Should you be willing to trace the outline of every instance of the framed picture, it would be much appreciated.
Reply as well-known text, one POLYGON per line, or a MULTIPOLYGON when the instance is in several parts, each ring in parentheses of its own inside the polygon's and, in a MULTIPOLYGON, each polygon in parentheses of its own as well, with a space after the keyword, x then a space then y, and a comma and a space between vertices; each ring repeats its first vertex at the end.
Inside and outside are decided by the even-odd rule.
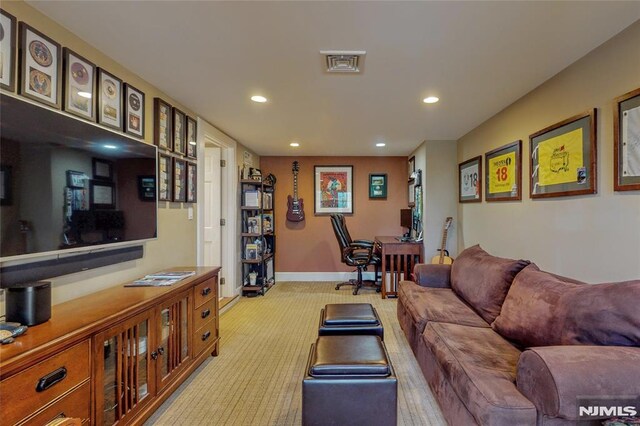
POLYGON ((12 167, 10 166, 0 165, 0 205, 7 206, 12 204, 12 191, 13 187, 12 172, 12 167))
POLYGON ((16 50, 16 35, 17 21, 14 16, 0 9, 0 87, 12 92, 15 91, 15 72, 16 50))
POLYGON ((20 51, 20 94, 29 98, 59 109, 61 105, 61 68, 62 64, 61 55, 61 46, 51 39, 25 23, 20 21, 19 25, 20 51))
POLYGON ((173 201, 178 202, 186 202, 186 162, 180 159, 174 158, 173 161, 174 166, 173 175, 173 201))
POLYGON ((172 126, 172 106, 159 98, 154 98, 154 144, 160 148, 171 151, 173 149, 172 126))
POLYGON ((168 156, 163 154, 159 154, 158 169, 158 197, 159 201, 172 201, 172 183, 173 171, 172 158, 168 156))
POLYGON ((90 202, 92 210, 101 209, 115 209, 115 183, 92 180, 90 186, 90 202))
POLYGON ((139 199, 142 201, 149 201, 151 202, 156 200, 156 181, 155 176, 151 175, 147 176, 137 176, 138 183, 138 187, 139 199))
POLYGON ((536 198, 555 197, 596 193, 596 109, 570 118, 548 127, 530 136, 530 198, 536 198))
POLYGON ((640 87, 616 99, 616 103, 614 111, 614 190, 619 191, 640 190, 640 87))
POLYGON ((459 203, 470 202, 482 202, 482 156, 477 156, 459 164, 459 203))
POLYGON ((410 179, 408 182, 408 206, 410 207, 414 207, 415 205, 415 179, 410 179))
POLYGON ((106 160, 96 158, 92 158, 93 179, 102 180, 113 180, 113 162, 106 160))
POLYGON ((70 49, 64 47, 64 96, 63 109, 68 112, 80 117, 94 122, 96 118, 95 112, 96 84, 96 65, 87 60, 70 49))
POLYGON ((66 186, 70 188, 85 188, 85 181, 87 178, 84 172, 70 170, 66 170, 66 178, 67 182, 66 186))
POLYGON ((186 191, 186 202, 191 203, 197 203, 197 168, 196 164, 191 163, 187 162, 186 165, 187 180, 186 191))
POLYGON ((186 134, 187 148, 187 156, 191 158, 197 158, 197 124, 196 120, 192 118, 187 116, 186 121, 187 119, 187 130, 186 134))
POLYGON ((144 139, 145 129, 145 94, 129 84, 125 83, 124 86, 124 128, 125 132, 139 138, 144 139))
POLYGON ((122 80, 102 69, 98 67, 97 111, 98 123, 118 130, 122 130, 122 80))
POLYGON ((413 178, 413 174, 415 171, 415 156, 408 159, 408 179, 412 179, 413 178))
POLYGON ((521 187, 522 161, 521 157, 522 141, 519 140, 488 152, 485 155, 485 198, 487 202, 496 201, 508 201, 521 200, 521 187))
POLYGON ((354 209, 353 200, 353 166, 314 166, 314 213, 317 215, 326 215, 336 213, 353 214, 354 209))
POLYGON ((369 198, 376 198, 387 199, 387 173, 374 173, 369 175, 369 198))
POLYGON ((174 107, 173 110, 173 144, 174 152, 182 155, 186 155, 186 116, 183 112, 178 109, 174 107))

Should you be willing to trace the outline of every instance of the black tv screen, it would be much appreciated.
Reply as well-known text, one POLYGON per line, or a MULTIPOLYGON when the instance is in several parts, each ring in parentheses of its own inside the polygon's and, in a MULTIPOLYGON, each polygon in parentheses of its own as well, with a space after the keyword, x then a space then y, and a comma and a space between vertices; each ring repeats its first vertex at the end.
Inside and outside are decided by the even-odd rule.
POLYGON ((12 96, 2 95, 0 113, 0 261, 15 260, 40 254, 62 251, 77 251, 83 248, 151 239, 157 237, 157 196, 150 197, 148 188, 145 197, 141 196, 139 184, 141 176, 148 182, 152 178, 155 191, 156 169, 156 147, 99 126, 12 96))

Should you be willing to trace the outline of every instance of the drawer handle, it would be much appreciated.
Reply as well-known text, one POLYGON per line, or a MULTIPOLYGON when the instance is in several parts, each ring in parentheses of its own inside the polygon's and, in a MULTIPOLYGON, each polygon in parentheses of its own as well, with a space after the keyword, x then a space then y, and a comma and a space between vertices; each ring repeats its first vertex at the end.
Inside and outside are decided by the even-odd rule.
POLYGON ((207 287, 201 290, 201 292, 202 296, 206 296, 211 293, 211 288, 209 287, 207 287))
POLYGON ((207 318, 210 314, 211 313, 210 309, 207 309, 202 311, 201 316, 202 319, 207 318))
POLYGON ((208 331, 202 335, 202 341, 205 341, 210 337, 211 333, 212 332, 208 331))
POLYGON ((36 392, 42 392, 52 387, 52 386, 66 378, 67 374, 67 370, 65 367, 61 367, 56 370, 39 379, 36 388, 36 392))

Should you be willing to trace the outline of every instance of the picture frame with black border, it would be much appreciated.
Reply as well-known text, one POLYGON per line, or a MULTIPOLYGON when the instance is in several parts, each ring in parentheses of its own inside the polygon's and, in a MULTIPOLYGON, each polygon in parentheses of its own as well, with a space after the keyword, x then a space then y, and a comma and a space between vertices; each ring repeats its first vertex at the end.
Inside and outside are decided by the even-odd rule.
POLYGON ((191 117, 187 116, 186 121, 187 119, 186 143, 187 151, 187 157, 194 159, 197 158, 197 121, 191 117))
POLYGON ((388 178, 386 173, 369 173, 369 199, 387 199, 387 180, 388 178))
POLYGON ((410 179, 408 182, 408 207, 414 207, 415 205, 415 179, 410 179))
POLYGON ((530 181, 530 195, 531 199, 593 194, 597 193, 597 109, 590 110, 554 124, 530 135, 530 155, 529 159, 530 181))
POLYGON ((173 170, 173 166, 172 157, 164 154, 159 154, 158 163, 158 201, 172 201, 173 170))
POLYGON ((0 24, 4 36, 0 41, 0 51, 3 52, 0 65, 0 87, 1 87, 11 92, 15 92, 16 86, 16 77, 15 72, 16 54, 17 21, 16 17, 0 8, 0 24))
POLYGON ((459 164, 459 202, 461 203, 482 202, 482 156, 478 156, 467 160, 459 164))
POLYGON ((122 131, 123 127, 122 100, 123 96, 122 94, 123 84, 122 80, 102 68, 98 68, 97 73, 97 80, 98 84, 97 91, 97 111, 98 123, 105 126, 122 131))
POLYGON ((85 173, 78 171, 70 170, 66 170, 66 186, 70 188, 85 188, 85 181, 87 178, 85 173))
POLYGON ((92 165, 93 179, 97 180, 108 181, 113 180, 113 169, 114 165, 112 161, 92 157, 92 165))
POLYGON ((186 144, 185 140, 186 136, 186 114, 179 109, 175 107, 173 109, 173 144, 174 152, 181 155, 186 155, 186 144))
POLYGON ((415 156, 413 156, 408 159, 408 180, 412 179, 412 176, 415 171, 415 156))
POLYGON ((96 65, 90 61, 70 49, 63 47, 64 83, 63 110, 76 116, 92 122, 96 121, 95 103, 96 93, 96 65))
POLYGON ((640 190, 640 87, 623 95, 615 99, 614 114, 614 191, 629 191, 640 190))
POLYGON ((186 203, 197 203, 197 165, 187 161, 186 166, 187 181, 186 190, 186 203))
POLYGON ((90 204, 92 210, 104 210, 115 209, 115 190, 116 192, 115 184, 111 182, 91 180, 90 185, 90 204))
POLYGON ((141 91, 128 83, 124 83, 124 97, 123 101, 124 107, 124 131, 128 134, 141 139, 144 139, 145 133, 145 94, 141 91))
POLYGON ((173 133, 172 129, 173 119, 173 107, 168 103, 160 98, 155 97, 154 100, 154 144, 159 148, 168 151, 173 151, 173 133))
POLYGON ((47 105, 57 109, 61 109, 62 65, 62 52, 60 44, 24 22, 19 22, 19 38, 20 74, 19 94, 30 99, 47 105))
POLYGON ((186 161, 181 159, 173 158, 173 202, 186 202, 186 161))
POLYGON ((488 202, 511 201, 520 201, 522 197, 522 190, 521 186, 522 178, 522 140, 518 140, 485 153, 485 200, 488 202))

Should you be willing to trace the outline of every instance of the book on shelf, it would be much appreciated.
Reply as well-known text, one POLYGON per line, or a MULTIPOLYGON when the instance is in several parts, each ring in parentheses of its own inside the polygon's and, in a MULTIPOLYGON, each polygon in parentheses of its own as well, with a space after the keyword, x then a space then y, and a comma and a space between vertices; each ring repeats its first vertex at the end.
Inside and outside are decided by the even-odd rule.
POLYGON ((257 244, 253 243, 247 243, 245 247, 245 259, 248 260, 257 260, 258 258, 258 248, 257 244))
POLYGON ((134 281, 130 283, 125 284, 125 287, 137 287, 154 286, 152 287, 161 286, 170 286, 177 282, 181 281, 181 278, 172 278, 174 279, 166 278, 144 277, 134 281))
POLYGON ((264 213, 262 216, 262 226, 264 233, 268 233, 273 231, 273 214, 271 213, 264 213))
POLYGON ((261 231, 262 227, 262 221, 260 217, 259 216, 255 216, 253 217, 248 217, 247 220, 247 232, 250 233, 255 234, 259 234, 263 231, 261 231))
POLYGON ((261 191, 257 190, 248 190, 244 192, 244 205, 247 207, 255 207, 260 208, 262 200, 261 191))

